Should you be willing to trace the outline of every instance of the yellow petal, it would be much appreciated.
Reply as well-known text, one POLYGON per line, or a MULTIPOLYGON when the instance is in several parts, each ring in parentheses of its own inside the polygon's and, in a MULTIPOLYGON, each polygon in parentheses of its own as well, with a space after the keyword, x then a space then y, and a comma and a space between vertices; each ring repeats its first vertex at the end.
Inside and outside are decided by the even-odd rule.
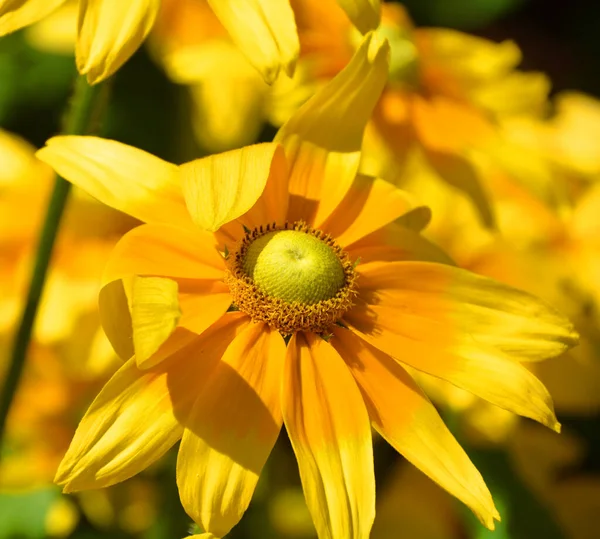
MULTIPOLYGON (((264 143, 215 155, 181 165, 180 169, 183 191, 188 208, 194 222, 205 230, 216 231, 223 225, 246 214, 260 199, 270 178, 279 194, 286 187, 285 158, 279 145, 272 143, 264 143)), ((262 224, 273 222, 281 210, 273 207, 272 215, 261 215, 268 220, 262 224)))
POLYGON ((218 537, 226 535, 239 521, 249 504, 261 471, 279 434, 282 422, 280 400, 280 391, 286 345, 279 333, 262 324, 248 322, 243 332, 231 343, 198 396, 183 436, 177 463, 177 480, 182 503, 187 512, 202 528, 218 537))
POLYGON ((156 368, 142 371, 137 368, 133 359, 129 360, 111 379, 99 394, 82 420, 54 480, 64 486, 65 492, 105 487, 127 479, 150 465, 166 452, 181 437, 183 430, 181 424, 186 421, 198 392, 202 391, 204 382, 222 355, 227 343, 235 337, 246 319, 242 313, 228 313, 201 337, 156 368))
POLYGON ((60 136, 49 139, 45 147, 37 152, 38 158, 52 166, 58 174, 86 191, 105 204, 148 223, 168 223, 184 227, 192 226, 181 191, 177 171, 177 167, 141 150, 115 141, 93 137, 71 136, 60 136))
POLYGON ((450 338, 463 334, 473 338, 476 342, 491 346, 520 360, 540 360, 559 355, 577 343, 578 336, 569 320, 540 300, 531 295, 496 281, 459 268, 438 264, 415 262, 364 263, 359 266, 361 294, 368 296, 368 303, 389 307, 394 305, 410 307, 409 313, 441 322, 452 334, 450 338))
POLYGON ((282 68, 291 77, 293 73, 300 48, 293 11, 288 0, 208 0, 209 4, 240 50, 246 54, 250 62, 261 72, 267 83, 274 82, 282 68))
POLYGON ((275 139, 283 145, 290 164, 290 192, 292 196, 288 215, 290 221, 302 219, 318 227, 332 212, 342 200, 350 188, 358 171, 363 134, 367 122, 387 80, 389 57, 389 45, 385 39, 370 33, 365 38, 349 64, 332 80, 299 109, 280 130, 275 139))
POLYGON ((561 428, 555 417, 551 397, 541 382, 528 370, 519 363, 505 355, 497 349, 478 343, 466 335, 458 342, 448 342, 449 329, 443 324, 425 317, 409 314, 416 302, 391 306, 368 305, 358 301, 356 306, 343 318, 349 328, 371 344, 400 362, 421 371, 449 382, 509 411, 535 420, 557 431, 561 428))
POLYGON ((288 345, 283 390, 283 417, 299 466, 304 493, 320 539, 365 539, 369 537, 375 513, 375 497, 371 433, 368 415, 360 393, 345 364, 333 347, 314 334, 297 333, 293 335, 288 345))
POLYGON ((222 279, 225 267, 223 258, 217 249, 217 244, 212 234, 201 231, 192 231, 161 224, 147 224, 135 228, 124 235, 119 241, 111 253, 104 270, 103 283, 134 275, 158 276, 179 279, 198 279, 209 280, 222 279))
POLYGON ((437 483, 469 506, 488 529, 494 529, 493 518, 499 518, 491 496, 480 474, 443 422, 435 408, 407 372, 391 358, 358 338, 346 329, 335 328, 331 343, 349 367, 361 390, 373 425, 394 448, 437 483))
POLYGON ((359 31, 364 34, 371 30, 376 29, 379 25, 381 17, 381 11, 380 0, 338 0, 338 2, 345 11, 350 19, 359 31))
POLYGON ((178 299, 178 285, 174 280, 157 277, 137 277, 133 278, 131 319, 132 318, 133 339, 136 362, 139 368, 147 368, 152 366, 156 363, 147 361, 167 339, 176 328, 181 315, 178 299))
POLYGON ((362 175, 357 175, 352 184, 350 189, 340 204, 320 228, 331 235, 343 247, 353 243, 399 218, 408 212, 412 207, 411 199, 409 194, 397 188, 387 181, 362 175))
POLYGON ((36 22, 47 16, 67 0, 0 0, 0 36, 6 35, 36 22))
POLYGON ((78 20, 78 37, 76 47, 76 61, 79 72, 86 75, 89 83, 94 84, 105 79, 117 71, 139 47, 152 28, 160 6, 160 0, 131 0, 124 2, 117 0, 80 0, 80 10, 78 20))

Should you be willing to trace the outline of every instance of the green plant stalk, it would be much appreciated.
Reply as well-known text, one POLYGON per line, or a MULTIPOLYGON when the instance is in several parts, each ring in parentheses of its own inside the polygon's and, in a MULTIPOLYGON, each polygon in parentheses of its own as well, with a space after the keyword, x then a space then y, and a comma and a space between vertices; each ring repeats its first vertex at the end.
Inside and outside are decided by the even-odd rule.
MULTIPOLYGON (((14 339, 10 361, 0 396, 0 459, 7 418, 19 384, 25 364, 33 329, 56 239, 70 190, 71 184, 57 175, 40 237, 28 292, 24 307, 14 339)), ((88 134, 97 130, 108 99, 109 85, 105 83, 90 87, 83 76, 76 80, 74 93, 63 125, 62 134, 75 135, 88 134)))

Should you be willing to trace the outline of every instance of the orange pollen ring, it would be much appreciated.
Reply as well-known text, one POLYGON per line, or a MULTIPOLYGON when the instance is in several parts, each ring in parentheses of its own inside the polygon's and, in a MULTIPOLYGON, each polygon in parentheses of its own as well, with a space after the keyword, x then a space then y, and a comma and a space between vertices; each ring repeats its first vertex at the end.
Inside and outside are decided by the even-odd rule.
POLYGON ((292 334, 299 331, 309 331, 321 334, 328 334, 335 323, 354 305, 354 301, 358 294, 357 275, 348 254, 327 234, 318 229, 314 229, 301 220, 290 225, 286 222, 281 228, 274 223, 247 231, 234 254, 228 255, 226 263, 227 267, 224 279, 230 290, 234 305, 256 322, 263 322, 285 335, 292 334), (281 230, 293 230, 312 235, 330 247, 341 263, 344 274, 344 284, 333 297, 311 304, 296 302, 287 302, 279 298, 271 296, 262 291, 243 269, 243 265, 247 250, 250 244, 262 235, 281 230))

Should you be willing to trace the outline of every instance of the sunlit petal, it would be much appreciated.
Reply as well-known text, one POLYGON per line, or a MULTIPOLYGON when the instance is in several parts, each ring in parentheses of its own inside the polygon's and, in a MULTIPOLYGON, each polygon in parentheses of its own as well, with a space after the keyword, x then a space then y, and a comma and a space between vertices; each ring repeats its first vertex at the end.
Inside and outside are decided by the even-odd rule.
POLYGON ((67 0, 0 0, 0 36, 8 34, 38 21, 50 14, 67 0))
POLYGON ((282 394, 283 415, 288 434, 298 461, 305 496, 320 539, 336 539, 340 538, 365 539, 369 536, 375 513, 375 497, 371 433, 366 408, 359 391, 346 366, 333 347, 314 334, 295 333, 289 343, 282 394))
POLYGON ((141 150, 115 141, 93 137, 69 136, 60 136, 49 139, 44 147, 37 152, 37 157, 52 166, 57 173, 69 181, 80 187, 105 204, 146 222, 153 223, 167 223, 184 227, 192 226, 185 204, 178 178, 177 167, 141 150))
POLYGON ((248 322, 244 330, 230 345, 209 378, 203 391, 199 393, 182 440, 177 465, 178 484, 183 505, 187 512, 205 530, 219 537, 225 536, 240 519, 248 506, 262 468, 278 436, 282 422, 280 400, 280 391, 286 345, 278 332, 264 325, 248 322))
POLYGON ((361 390, 373 425, 396 450, 440 485, 469 506, 488 528, 493 529, 493 519, 499 517, 490 494, 480 474, 442 421, 434 407, 408 373, 390 357, 364 342, 346 329, 335 328, 331 343, 349 367, 361 390))

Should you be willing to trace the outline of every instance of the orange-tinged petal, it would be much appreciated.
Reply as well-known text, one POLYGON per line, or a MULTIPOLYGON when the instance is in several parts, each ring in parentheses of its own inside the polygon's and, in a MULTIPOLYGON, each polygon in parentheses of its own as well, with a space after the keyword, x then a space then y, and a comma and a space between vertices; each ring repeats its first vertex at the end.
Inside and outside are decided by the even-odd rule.
POLYGON ((343 247, 353 243, 399 218, 410 210, 412 206, 410 195, 384 180, 361 175, 357 175, 345 197, 340 204, 320 228, 335 238, 337 243, 343 247))
POLYGON ((375 427, 390 444, 406 458, 431 478, 470 507, 482 522, 490 529, 494 528, 493 518, 499 518, 490 494, 480 474, 443 422, 435 408, 408 373, 393 359, 366 343, 346 329, 335 328, 331 343, 349 367, 360 388, 372 422, 375 427))
POLYGON ((364 34, 371 30, 376 29, 379 25, 381 17, 381 11, 380 0, 338 0, 339 5, 343 8, 354 25, 360 32, 364 34))
POLYGON ((69 181, 80 187, 105 204, 146 222, 153 223, 168 223, 184 227, 192 226, 184 201, 177 173, 177 167, 139 149, 111 140, 95 137, 73 136, 58 136, 48 140, 45 147, 36 152, 37 157, 52 166, 57 173, 69 181))
POLYGON ((242 313, 228 313, 202 336, 156 368, 142 371, 137 368, 133 359, 129 360, 111 379, 99 394, 82 420, 54 480, 64 486, 65 492, 109 486, 135 475, 158 459, 182 436, 184 424, 197 396, 230 341, 239 333, 247 318, 242 313))
POLYGON ((6 35, 36 22, 47 16, 67 0, 0 0, 0 36, 6 35))
POLYGON ((246 147, 196 160, 180 166, 181 181, 187 206, 194 222, 203 229, 215 232, 222 226, 248 213, 258 203, 256 211, 248 216, 250 220, 256 219, 261 224, 272 222, 282 215, 281 206, 282 202, 285 210, 285 190, 287 178, 284 155, 278 144, 266 143, 246 147), (264 190, 268 190, 264 200, 260 200, 264 190))
POLYGON ((578 337, 571 323, 563 316, 533 296, 489 278, 480 276, 462 269, 445 265, 422 262, 380 262, 358 266, 361 293, 368 303, 385 307, 396 307, 405 313, 431 319, 443 324, 450 340, 459 342, 463 334, 477 343, 492 346, 520 360, 537 360, 559 355, 577 343, 578 337))
POLYGON ((200 392, 184 432, 177 462, 177 480, 182 503, 187 512, 202 528, 218 537, 224 536, 239 521, 249 504, 261 471, 279 434, 282 422, 280 400, 280 392, 286 346, 281 335, 263 324, 248 322, 244 329, 230 345, 200 392))
POLYGON ((452 260, 444 251, 412 229, 392 223, 362 238, 351 245, 347 245, 346 249, 352 260, 360 259, 361 263, 380 261, 419 260, 435 262, 446 264, 455 264, 452 260))
POLYGON ((358 171, 363 134, 368 120, 387 80, 389 57, 389 45, 385 39, 370 33, 365 38, 349 64, 330 82, 301 107, 280 130, 275 139, 283 145, 290 164, 290 207, 287 215, 290 221, 302 219, 318 227, 332 212, 342 200, 350 188, 358 171))
POLYGON ((208 0, 209 4, 240 50, 246 54, 250 62, 261 72, 267 83, 273 83, 282 68, 289 76, 293 74, 300 47, 293 11, 288 0, 208 0))
POLYGON ((178 300, 178 284, 174 280, 158 277, 141 277, 135 276, 133 280, 131 304, 132 332, 136 362, 139 368, 147 368, 156 364, 156 359, 149 361, 176 328, 181 316, 181 311, 178 300))
POLYGON ((80 0, 80 8, 78 20, 78 36, 76 46, 76 61, 79 72, 86 75, 89 83, 94 84, 106 79, 122 66, 139 47, 152 28, 160 7, 160 0, 129 0, 125 2, 118 0, 80 0))
POLYGON ((333 347, 314 334, 295 333, 289 342, 282 393, 283 417, 298 463, 305 496, 320 539, 352 538, 356 539, 369 537, 375 513, 375 491, 371 433, 367 411, 357 386, 343 361, 333 347))
POLYGON ((225 267, 223 258, 218 250, 216 240, 212 234, 196 230, 192 231, 161 224, 144 224, 130 231, 121 238, 111 253, 103 274, 103 284, 132 275, 158 276, 179 279, 202 279, 211 280, 222 279, 225 267))
POLYGON ((555 417, 551 397, 541 382, 528 370, 519 363, 496 349, 477 342, 466 335, 458 343, 448 342, 449 330, 443 323, 427 318, 407 313, 408 306, 401 304, 393 306, 368 305, 360 301, 343 319, 350 329, 371 344, 400 362, 426 373, 445 380, 511 412, 534 419, 558 432, 561 428, 555 417))

